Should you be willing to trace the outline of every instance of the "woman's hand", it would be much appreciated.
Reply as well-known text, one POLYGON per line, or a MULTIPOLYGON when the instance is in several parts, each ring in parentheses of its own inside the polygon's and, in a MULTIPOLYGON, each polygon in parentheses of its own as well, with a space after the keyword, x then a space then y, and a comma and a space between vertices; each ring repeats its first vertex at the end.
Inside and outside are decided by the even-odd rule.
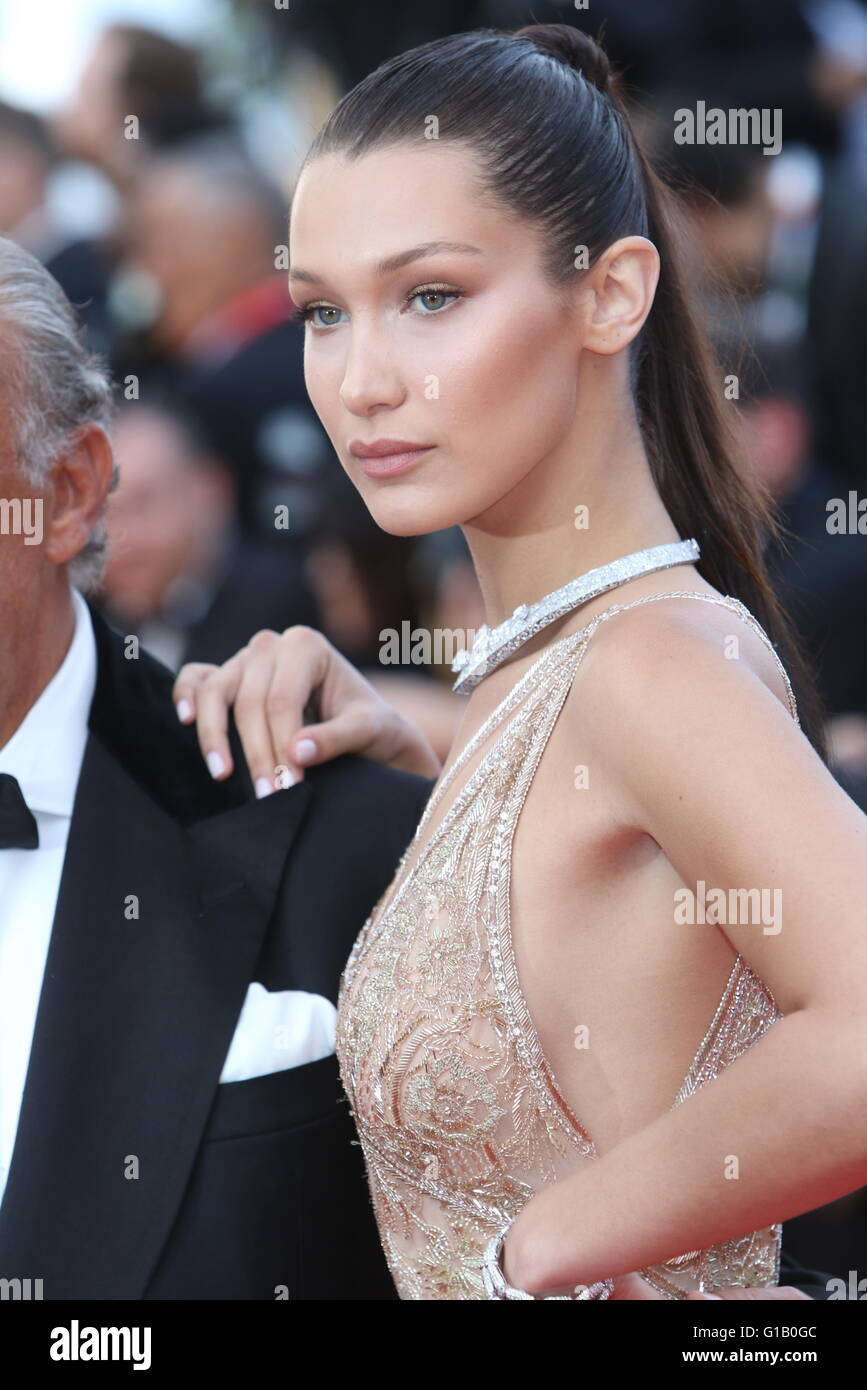
POLYGON ((228 738, 228 711, 234 704, 234 717, 257 797, 302 779, 304 767, 326 762, 344 753, 355 753, 422 776, 435 777, 441 771, 437 758, 423 734, 387 703, 321 633, 304 626, 294 626, 281 635, 269 630, 257 632, 247 646, 221 666, 192 663, 181 668, 172 696, 182 723, 196 722, 200 748, 213 777, 220 781, 231 774, 233 767, 228 738), (303 726, 304 709, 314 693, 318 699, 320 723, 303 726))

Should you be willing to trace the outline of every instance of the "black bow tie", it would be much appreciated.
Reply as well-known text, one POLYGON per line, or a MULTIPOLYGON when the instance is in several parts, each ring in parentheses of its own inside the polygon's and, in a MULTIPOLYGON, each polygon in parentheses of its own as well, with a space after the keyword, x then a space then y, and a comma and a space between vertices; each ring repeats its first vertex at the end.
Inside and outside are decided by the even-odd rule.
POLYGON ((6 773, 0 773, 0 850, 13 848, 28 849, 36 849, 39 845, 39 839, 37 823, 25 800, 16 777, 6 773))

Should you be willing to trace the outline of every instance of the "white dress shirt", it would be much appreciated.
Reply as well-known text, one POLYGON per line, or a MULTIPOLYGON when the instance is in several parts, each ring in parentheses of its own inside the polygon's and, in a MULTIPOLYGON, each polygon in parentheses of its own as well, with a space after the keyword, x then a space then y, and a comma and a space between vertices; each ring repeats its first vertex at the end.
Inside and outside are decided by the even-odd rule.
POLYGON ((76 622, 73 638, 63 662, 0 753, 0 772, 14 775, 38 826, 39 846, 36 850, 0 849, 0 1202, 4 1193, 18 1125, 19 1115, 76 791, 88 735, 88 720, 97 673, 96 645, 88 609, 79 592, 71 590, 76 622))

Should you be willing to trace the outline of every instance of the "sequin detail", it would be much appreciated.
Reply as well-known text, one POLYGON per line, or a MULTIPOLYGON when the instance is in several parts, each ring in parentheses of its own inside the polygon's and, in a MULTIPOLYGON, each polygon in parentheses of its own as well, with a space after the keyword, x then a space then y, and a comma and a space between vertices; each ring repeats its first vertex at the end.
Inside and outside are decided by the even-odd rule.
MULTIPOLYGON (((336 1053, 365 1158, 371 1198, 385 1253, 401 1299, 484 1299, 480 1265, 487 1241, 543 1186, 567 1176, 598 1155, 591 1138, 569 1106, 544 1055, 519 982, 511 939, 509 904, 512 842, 518 817, 544 749, 594 631, 616 613, 663 598, 684 597, 725 605, 750 624, 773 655, 784 678, 792 717, 798 719, 791 683, 767 635, 739 599, 671 590, 605 609, 580 630, 547 646, 472 737, 440 781, 390 885, 365 923, 343 972, 338 1005, 336 1053), (422 832, 457 774, 495 730, 499 732, 425 844, 422 832)), ((702 1040, 671 1108, 719 1074, 782 1016, 769 990, 738 954, 707 1032, 702 1040)), ((777 1224, 701 1251, 692 1251, 640 1272, 666 1298, 683 1298, 689 1289, 778 1283, 782 1226, 777 1224)))

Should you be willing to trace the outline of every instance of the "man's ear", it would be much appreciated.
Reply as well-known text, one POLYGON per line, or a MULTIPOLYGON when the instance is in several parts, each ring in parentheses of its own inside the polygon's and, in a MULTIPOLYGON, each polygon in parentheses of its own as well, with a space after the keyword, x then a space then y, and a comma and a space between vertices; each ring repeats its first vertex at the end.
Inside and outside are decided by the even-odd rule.
POLYGON ((611 355, 626 347, 638 334, 652 306, 659 278, 660 264, 659 254, 654 244, 644 236, 629 236, 618 240, 608 247, 587 275, 584 301, 585 311, 583 346, 601 355, 611 355))
POLYGON ((90 422, 75 431, 72 440, 53 467, 46 498, 49 517, 46 527, 45 551, 49 559, 58 566, 69 563, 82 551, 94 532, 101 515, 111 486, 114 467, 112 448, 105 430, 96 423, 90 422))

